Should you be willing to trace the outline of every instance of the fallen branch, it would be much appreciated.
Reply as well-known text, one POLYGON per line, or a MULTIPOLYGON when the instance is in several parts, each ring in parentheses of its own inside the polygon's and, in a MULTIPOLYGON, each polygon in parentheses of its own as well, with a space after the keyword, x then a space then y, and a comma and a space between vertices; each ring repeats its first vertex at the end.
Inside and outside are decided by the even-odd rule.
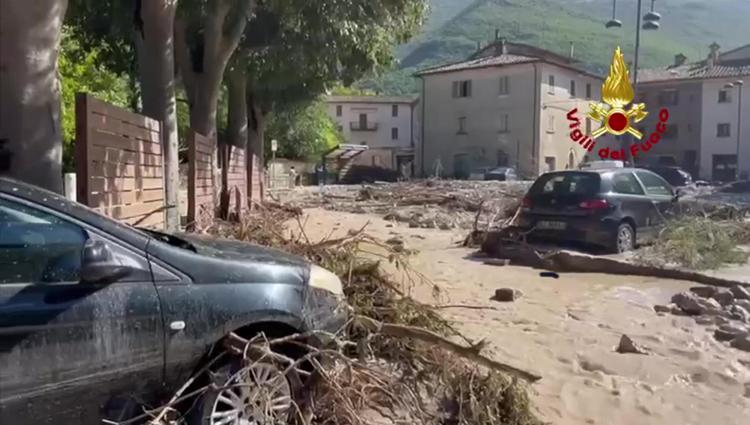
POLYGON ((475 347, 465 347, 448 340, 430 331, 423 329, 409 326, 385 323, 379 322, 368 317, 359 316, 356 322, 370 331, 384 335, 393 337, 406 338, 411 338, 436 345, 459 356, 477 363, 496 371, 510 374, 530 382, 535 382, 541 379, 542 377, 533 373, 490 359, 481 355, 475 347))

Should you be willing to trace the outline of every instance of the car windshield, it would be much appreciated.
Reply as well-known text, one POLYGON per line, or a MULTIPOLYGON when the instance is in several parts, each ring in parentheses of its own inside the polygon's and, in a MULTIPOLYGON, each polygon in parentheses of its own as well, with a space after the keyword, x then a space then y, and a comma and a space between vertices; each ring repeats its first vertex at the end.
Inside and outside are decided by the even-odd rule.
POLYGON ((597 173, 587 173, 569 172, 571 173, 548 174, 541 177, 534 183, 529 192, 532 195, 557 196, 563 197, 567 196, 584 195, 592 195, 599 192, 601 178, 597 173))

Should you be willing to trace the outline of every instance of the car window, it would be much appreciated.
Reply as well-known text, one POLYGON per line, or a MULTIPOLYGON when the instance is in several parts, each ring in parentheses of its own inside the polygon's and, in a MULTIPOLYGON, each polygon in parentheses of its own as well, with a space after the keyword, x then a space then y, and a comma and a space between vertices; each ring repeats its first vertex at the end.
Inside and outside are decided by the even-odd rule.
POLYGON ((82 249, 88 237, 84 229, 45 212, 0 198, 0 284, 9 283, 49 283, 79 280, 82 249))
POLYGON ((644 194, 643 188, 633 174, 628 172, 629 173, 617 173, 613 175, 612 179, 613 191, 621 194, 640 195, 644 194))
POLYGON ((651 195, 672 195, 672 188, 665 180, 658 176, 649 172, 639 171, 635 172, 645 188, 647 193, 651 195))
POLYGON ((598 175, 593 173, 565 173, 561 174, 555 174, 543 175, 535 182, 530 191, 531 195, 557 195, 561 196, 570 195, 591 195, 599 192, 600 179, 598 175))

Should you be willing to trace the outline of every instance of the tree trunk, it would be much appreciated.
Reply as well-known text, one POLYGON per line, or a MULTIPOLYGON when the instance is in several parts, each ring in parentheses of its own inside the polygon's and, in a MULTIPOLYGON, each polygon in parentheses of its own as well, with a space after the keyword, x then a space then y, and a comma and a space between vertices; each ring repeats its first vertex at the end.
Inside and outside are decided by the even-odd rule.
POLYGON ((216 123, 217 107, 222 79, 229 60, 238 45, 246 26, 247 18, 257 6, 256 0, 244 0, 235 4, 236 9, 232 10, 232 2, 228 0, 214 0, 211 4, 205 25, 201 72, 195 72, 187 39, 188 26, 180 18, 175 21, 175 39, 178 51, 176 55, 190 104, 190 121, 192 129, 211 138, 216 135, 216 123))
POLYGON ((37 185, 57 193, 63 194, 62 175, 62 136, 60 82, 58 78, 57 65, 63 20, 68 4, 67 0, 2 0, 0 21, 0 145, 5 151, 7 170, 0 169, 0 173, 37 185))
POLYGON ((246 153, 248 155, 247 168, 248 190, 250 193, 255 182, 253 172, 257 171, 258 175, 260 191, 258 202, 261 202, 264 196, 264 148, 266 117, 266 113, 263 109, 258 98, 251 93, 247 97, 248 121, 248 135, 246 153), (258 170, 254 169, 257 165, 258 170))
POLYGON ((162 122, 162 149, 164 157, 165 189, 166 202, 169 207, 166 211, 166 224, 168 230, 177 230, 180 224, 179 197, 179 161, 178 154, 179 144, 177 130, 173 30, 177 0, 138 0, 141 4, 140 11, 142 28, 135 28, 135 42, 138 55, 140 84, 144 114, 162 122))
MULTIPOLYGON (((247 150, 248 132, 247 104, 245 99, 246 91, 246 76, 242 66, 236 66, 228 71, 226 77, 228 96, 228 122, 227 141, 230 146, 227 150, 227 166, 231 158, 232 147, 241 147, 245 149, 245 155, 246 161, 252 161, 247 150)), ((230 197, 228 185, 228 172, 222 171, 222 193, 220 209, 221 216, 229 216, 228 206, 230 197)), ((248 195, 250 188, 248 187, 248 195)))

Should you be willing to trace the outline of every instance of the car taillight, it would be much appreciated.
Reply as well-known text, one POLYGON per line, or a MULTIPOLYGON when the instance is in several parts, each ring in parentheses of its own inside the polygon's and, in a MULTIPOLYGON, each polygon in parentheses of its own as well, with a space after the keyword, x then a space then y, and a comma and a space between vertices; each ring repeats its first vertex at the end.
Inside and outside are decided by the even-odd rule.
POLYGON ((532 208, 533 204, 532 200, 528 197, 524 197, 522 200, 521 205, 522 209, 527 210, 532 208))
POLYGON ((583 201, 579 204, 579 208, 590 211, 608 209, 610 205, 607 200, 603 199, 592 199, 583 201))

